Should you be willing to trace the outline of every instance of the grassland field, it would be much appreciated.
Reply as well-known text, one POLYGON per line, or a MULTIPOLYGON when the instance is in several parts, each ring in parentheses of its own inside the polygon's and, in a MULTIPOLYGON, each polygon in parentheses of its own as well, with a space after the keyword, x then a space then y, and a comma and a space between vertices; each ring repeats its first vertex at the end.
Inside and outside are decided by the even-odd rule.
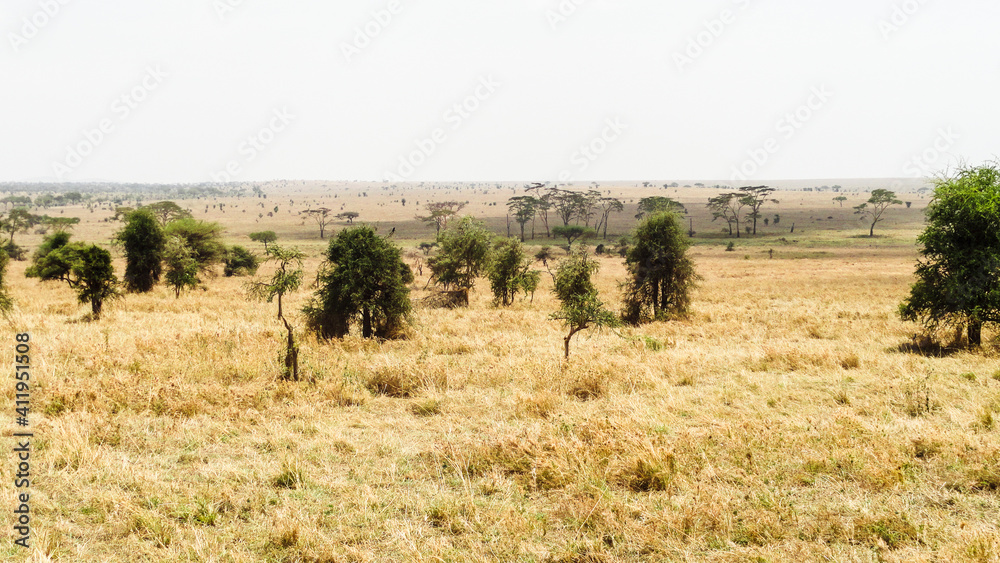
MULTIPOLYGON (((416 306, 410 339, 375 343, 353 336, 327 343, 301 332, 300 362, 310 382, 280 382, 283 329, 273 304, 247 301, 242 278, 215 277, 177 299, 167 287, 107 303, 100 321, 85 321, 88 310, 65 284, 24 278, 25 262, 10 262, 7 284, 18 305, 2 332, 12 359, 15 331, 31 331, 33 366, 32 550, 13 545, 14 454, 0 455, 0 524, 8 538, 0 545, 0 561, 297 562, 607 562, 1000 561, 1000 373, 996 333, 984 333, 985 348, 933 357, 909 348, 920 327, 900 321, 895 311, 911 285, 928 194, 899 193, 913 205, 891 207, 872 239, 851 208, 868 198, 857 185, 841 208, 831 192, 778 191, 763 214, 782 218, 753 237, 729 238, 703 205, 718 189, 609 185, 598 188, 626 201, 625 212, 611 217, 609 240, 629 232, 640 197, 665 194, 686 204, 695 235, 691 252, 701 278, 687 319, 578 335, 569 362, 562 360, 563 327, 548 317, 558 307, 547 274, 533 299, 496 309, 486 280, 479 280, 467 309, 433 309, 422 306, 428 269, 412 285, 416 306)), ((433 228, 414 219, 427 201, 470 201, 465 211, 506 235, 505 203, 513 187, 440 185, 385 189, 380 184, 284 183, 263 186, 269 196, 177 201, 197 218, 220 222, 228 242, 261 251, 246 235, 265 229, 307 252, 307 279, 316 274, 327 241, 300 211, 314 206, 361 213, 357 222, 374 222, 417 261, 416 243, 433 240, 433 228)), ((107 244, 119 226, 104 209, 52 208, 44 213, 80 217, 73 239, 107 244)), ((616 309, 626 269, 618 256, 601 256, 596 280, 603 300, 616 309)), ((285 299, 294 325, 311 290, 304 289, 285 299)), ((5 412, 13 412, 15 389, 11 378, 2 386, 5 412)), ((43 236, 29 232, 14 239, 33 252, 43 236)), ((13 443, 13 416, 5 416, 7 444, 13 443)), ((118 275, 125 266, 120 251, 114 250, 118 275)), ((531 245, 563 243, 528 238, 531 245)))

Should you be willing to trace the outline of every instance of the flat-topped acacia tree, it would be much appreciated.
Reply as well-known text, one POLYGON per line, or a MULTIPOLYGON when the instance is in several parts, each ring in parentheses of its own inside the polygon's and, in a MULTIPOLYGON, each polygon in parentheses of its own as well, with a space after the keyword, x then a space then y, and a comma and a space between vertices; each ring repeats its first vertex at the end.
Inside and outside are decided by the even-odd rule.
POLYGON ((902 201, 896 198, 896 194, 892 191, 884 189, 876 189, 871 192, 870 199, 866 202, 854 207, 855 213, 871 219, 871 223, 869 236, 874 238, 874 229, 876 224, 882 220, 882 216, 887 208, 892 205, 903 205, 902 201))
POLYGON ((277 234, 273 231, 263 231, 259 232, 250 233, 249 237, 252 241, 264 244, 265 252, 267 252, 269 243, 275 242, 278 238, 277 234))

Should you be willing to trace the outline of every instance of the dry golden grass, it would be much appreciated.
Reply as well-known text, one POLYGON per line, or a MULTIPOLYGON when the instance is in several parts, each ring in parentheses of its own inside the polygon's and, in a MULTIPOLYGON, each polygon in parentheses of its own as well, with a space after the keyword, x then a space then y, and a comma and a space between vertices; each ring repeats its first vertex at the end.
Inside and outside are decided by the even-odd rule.
MULTIPOLYGON (((280 382, 282 331, 273 306, 244 301, 239 279, 215 278, 202 290, 176 298, 164 288, 110 304, 99 322, 78 322, 87 311, 64 286, 23 279, 24 262, 11 264, 10 285, 20 307, 4 337, 12 348, 14 330, 31 330, 35 365, 34 561, 217 561, 221 562, 472 561, 598 562, 634 561, 997 561, 1000 556, 1000 436, 1000 389, 995 342, 982 352, 933 357, 900 351, 917 329, 897 320, 894 310, 911 282, 916 224, 906 223, 874 243, 823 230, 798 243, 822 254, 802 257, 773 238, 727 253, 721 243, 693 249, 701 281, 689 320, 577 336, 569 363, 561 361, 562 328, 547 316, 557 307, 546 275, 533 303, 520 300, 505 310, 491 307, 486 283, 480 282, 468 309, 417 309, 410 340, 379 343, 353 338, 327 343, 303 335, 300 358, 308 383, 280 382)), ((624 269, 619 259, 605 257, 597 281, 603 297, 614 304, 624 269)), ((112 226, 83 224, 81 239, 106 240, 112 226)), ((25 560, 8 541, 0 551, 3 560, 25 560)), ((303 290, 289 300, 286 310, 297 311, 309 294, 303 290)), ((315 272, 321 245, 315 243, 306 270, 315 272)), ((10 459, 0 465, 0 479, 13 482, 10 459)), ((0 504, 12 507, 14 490, 6 486, 0 504)), ((423 297, 427 271, 415 284, 414 297, 423 297)), ((1 511, 0 525, 11 530, 11 510, 1 511)), ((13 405, 13 386, 5 385, 5 404, 13 405)))

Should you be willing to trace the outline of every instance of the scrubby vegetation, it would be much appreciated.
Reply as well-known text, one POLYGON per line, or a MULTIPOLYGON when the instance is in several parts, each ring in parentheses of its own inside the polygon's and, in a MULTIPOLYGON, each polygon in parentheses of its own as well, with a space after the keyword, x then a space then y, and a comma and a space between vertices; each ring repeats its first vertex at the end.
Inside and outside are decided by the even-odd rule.
MULTIPOLYGON (((508 188, 407 187, 405 208, 390 187, 315 188, 312 193, 270 191, 270 200, 281 200, 281 215, 258 217, 262 198, 197 202, 188 221, 216 222, 219 245, 246 244, 249 233, 272 228, 284 244, 269 244, 254 297, 276 298, 282 323, 275 323, 275 307, 247 300, 247 280, 218 276, 219 262, 195 269, 201 289, 180 295, 164 282, 106 305, 99 320, 83 316, 70 287, 23 277, 28 263, 9 262, 5 281, 16 303, 9 330, 30 330, 40 353, 33 375, 39 387, 33 421, 42 437, 34 482, 35 561, 237 561, 993 561, 1000 551, 997 527, 1000 394, 995 326, 983 323, 981 348, 973 352, 921 334, 922 326, 899 319, 896 308, 910 291, 926 201, 888 213, 876 239, 826 193, 783 193, 773 208, 795 232, 761 224, 727 253, 728 227, 713 230, 705 201, 723 188, 609 187, 626 209, 601 226, 618 245, 598 256, 579 239, 569 255, 546 235, 541 214, 524 223, 527 241, 537 220, 536 242, 523 250, 542 271, 535 296, 497 307, 491 283, 472 283, 465 308, 433 308, 432 272, 410 269, 426 256, 417 246, 437 230, 411 214, 435 199, 462 200, 490 234, 504 234, 508 188), (591 302, 611 325, 625 304, 620 284, 636 275, 626 258, 643 250, 642 235, 619 240, 635 227, 639 200, 660 195, 686 204, 700 233, 682 253, 702 279, 688 291, 686 316, 659 316, 648 308, 648 324, 574 333, 570 359, 564 356, 572 319, 554 312, 591 302), (380 227, 339 225, 326 241, 297 209, 330 207, 347 198, 366 217, 382 217, 380 227), (281 259, 286 244, 301 244, 301 253, 281 259), (316 332, 291 330, 300 318, 316 332)), ((74 235, 26 233, 17 239, 41 259, 35 272, 65 270, 61 247, 101 248, 121 227, 106 204, 77 225, 74 235)), ((568 215, 568 223, 602 223, 597 206, 591 218, 568 215)), ((24 552, 0 545, 1 559, 23 560, 24 552)), ((559 224, 573 197, 548 210, 559 224)), ((856 204, 869 193, 844 192, 856 204)), ((125 268, 123 253, 108 265, 125 268)))

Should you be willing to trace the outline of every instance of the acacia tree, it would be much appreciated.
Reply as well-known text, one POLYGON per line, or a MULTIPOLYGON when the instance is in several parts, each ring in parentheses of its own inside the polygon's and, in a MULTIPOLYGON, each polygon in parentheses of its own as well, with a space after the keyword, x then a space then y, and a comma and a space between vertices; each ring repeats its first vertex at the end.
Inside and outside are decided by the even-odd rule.
POLYGON ((470 216, 465 216, 458 223, 442 232, 439 253, 427 260, 432 273, 430 280, 448 290, 453 287, 458 291, 460 303, 468 304, 469 293, 474 286, 476 279, 484 273, 488 261, 493 236, 481 222, 470 216))
POLYGON ((692 260, 685 254, 690 244, 676 215, 670 212, 661 212, 648 217, 636 228, 632 235, 633 243, 626 253, 626 265, 631 278, 623 284, 624 294, 624 309, 622 317, 626 323, 634 325, 655 320, 665 320, 686 313, 690 302, 690 291, 693 287, 696 276, 692 260))
POLYGON ((192 256, 197 263, 200 270, 207 273, 226 256, 226 249, 221 237, 222 229, 218 223, 208 222, 187 218, 168 223, 164 231, 165 237, 176 236, 182 238, 187 246, 191 250, 192 256))
POLYGON ((318 208, 316 209, 311 209, 303 211, 306 215, 314 220, 319 227, 321 239, 325 239, 325 232, 326 228, 332 221, 333 217, 330 217, 331 210, 328 208, 318 208))
POLYGON ((126 269, 123 277, 125 289, 130 292, 143 293, 151 291, 161 275, 163 254, 166 238, 160 224, 149 209, 141 209, 127 213, 125 217, 125 225, 115 236, 115 241, 123 248, 126 260, 126 269))
POLYGON ((752 234, 756 235, 757 220, 761 217, 760 209, 764 204, 770 202, 776 204, 780 202, 776 199, 767 197, 776 190, 767 186, 758 186, 754 187, 744 187, 738 188, 743 195, 741 197, 745 206, 750 208, 746 216, 748 220, 752 220, 753 224, 752 234))
POLYGON ((224 266, 224 274, 226 277, 239 276, 250 276, 255 275, 260 263, 259 257, 240 245, 234 245, 228 249, 223 260, 224 266))
POLYGON ((34 257, 33 265, 26 270, 26 277, 36 277, 43 281, 59 280, 65 282, 76 291, 80 303, 91 303, 92 317, 95 321, 100 318, 104 301, 119 296, 118 281, 114 275, 111 254, 106 250, 95 245, 69 241, 70 236, 64 232, 58 232, 46 238, 34 257))
POLYGON ((192 216, 190 212, 182 208, 173 201, 163 201, 151 204, 141 208, 147 210, 157 218, 162 226, 166 226, 169 222, 184 219, 190 219, 192 216))
POLYGON ((434 225, 436 229, 436 236, 440 236, 442 229, 446 229, 449 221, 461 211, 467 204, 467 202, 449 201, 443 202, 429 202, 424 205, 429 215, 423 216, 416 216, 417 219, 423 222, 434 225))
POLYGON ((570 341, 575 334, 592 327, 613 327, 619 324, 618 320, 612 312, 608 311, 599 299, 598 292, 591 279, 592 274, 599 270, 599 263, 588 258, 585 252, 576 252, 560 263, 555 274, 555 285, 553 290, 561 304, 560 309, 549 317, 554 320, 562 320, 569 332, 564 339, 564 354, 568 361, 570 350, 570 341))
POLYGON ((558 225, 552 228, 552 234, 557 237, 566 238, 569 246, 578 239, 591 237, 597 234, 595 230, 581 225, 558 225))
POLYGON ((340 213, 335 216, 337 219, 346 220, 348 224, 353 224, 353 220, 359 217, 361 215, 357 212, 349 211, 347 212, 340 213))
POLYGON ((487 276, 490 282, 495 305, 509 306, 518 292, 522 291, 528 294, 533 294, 537 287, 540 277, 539 272, 530 269, 531 262, 525 254, 523 244, 515 238, 502 238, 497 240, 491 254, 487 269, 487 276))
POLYGON ((166 268, 165 276, 167 284, 175 290, 175 298, 179 298, 183 289, 195 289, 201 281, 198 277, 199 267, 191 249, 182 237, 175 235, 168 237, 164 246, 163 257, 166 268))
POLYGON ((843 207, 843 203, 849 199, 845 196, 842 195, 832 198, 834 202, 838 202, 840 203, 840 207, 843 207))
POLYGON ((669 211, 672 212, 686 213, 686 208, 680 203, 668 197, 660 196, 645 197, 641 199, 638 205, 638 210, 637 219, 641 219, 648 215, 656 213, 669 211))
POLYGON ((277 234, 273 231, 262 231, 249 234, 249 238, 253 241, 263 243, 265 248, 265 253, 267 252, 269 243, 275 242, 278 238, 277 234))
POLYGON ((917 240, 922 246, 916 269, 917 281, 899 308, 902 320, 919 322, 932 331, 943 325, 966 329, 969 346, 980 346, 983 324, 1000 322, 1000 228, 1000 163, 988 163, 978 167, 964 167, 952 176, 938 181, 931 201, 926 211, 928 224, 917 240))
POLYGON ((8 244, 13 244, 13 240, 15 233, 19 232, 24 233, 30 228, 41 222, 42 217, 30 213, 28 209, 23 207, 18 207, 13 209, 2 219, 0 219, 0 228, 4 231, 9 232, 10 236, 8 244))
POLYGON ((713 222, 717 219, 722 219, 726 221, 728 226, 730 236, 734 233, 733 225, 736 224, 735 233, 737 238, 740 238, 740 219, 743 209, 747 204, 746 200, 738 193, 724 193, 709 199, 707 206, 713 214, 713 222))
POLYGON ((516 222, 520 225, 520 241, 525 243, 525 226, 529 221, 533 221, 536 214, 537 199, 532 196, 517 196, 509 199, 507 205, 509 212, 513 214, 516 222))
POLYGON ((349 333, 351 323, 360 322, 363 338, 388 338, 400 336, 411 309, 408 286, 414 279, 411 269, 401 260, 401 250, 383 237, 378 236, 374 228, 366 224, 342 230, 331 242, 326 253, 327 262, 322 266, 316 280, 317 292, 304 309, 309 328, 324 338, 341 338, 349 333))
POLYGON ((302 262, 305 255, 296 248, 285 249, 275 245, 266 251, 265 261, 272 261, 277 262, 277 268, 269 282, 253 281, 247 283, 246 288, 249 298, 271 302, 277 297, 278 307, 278 317, 287 329, 286 350, 284 361, 285 367, 283 378, 295 381, 299 381, 298 360, 298 349, 294 339, 294 329, 283 314, 282 299, 285 294, 297 291, 302 282, 303 274, 302 262))
POLYGON ((623 203, 616 198, 610 197, 605 197, 600 199, 598 203, 601 215, 595 230, 599 232, 603 230, 603 237, 606 241, 609 222, 610 213, 619 213, 623 211, 624 207, 623 203))
POLYGON ((874 227, 882 218, 883 214, 888 207, 892 205, 902 205, 902 201, 896 198, 896 194, 892 191, 884 189, 876 189, 871 192, 871 196, 867 202, 854 207, 855 213, 871 219, 870 237, 874 237, 874 227))

